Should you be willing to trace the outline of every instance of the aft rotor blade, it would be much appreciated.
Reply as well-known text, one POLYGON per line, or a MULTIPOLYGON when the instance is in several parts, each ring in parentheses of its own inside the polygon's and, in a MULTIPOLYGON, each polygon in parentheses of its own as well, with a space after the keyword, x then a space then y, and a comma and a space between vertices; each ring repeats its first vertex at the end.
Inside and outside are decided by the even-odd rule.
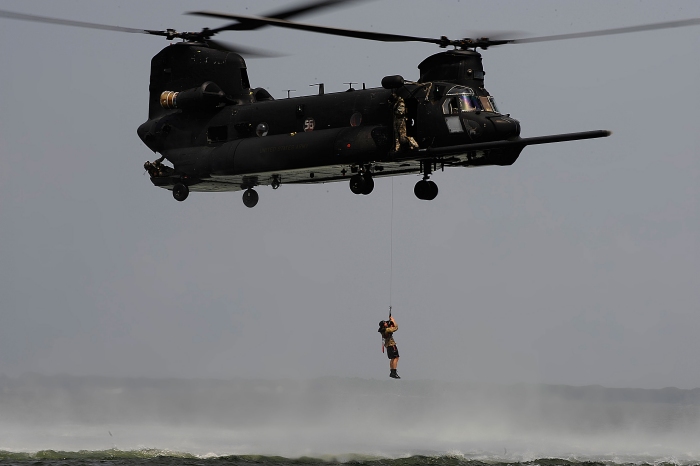
POLYGON ((267 58, 284 56, 281 54, 271 52, 229 44, 224 42, 208 39, 204 42, 210 47, 214 49, 236 53, 247 58, 267 58))
POLYGON ((72 20, 68 20, 48 17, 11 12, 10 11, 0 10, 0 17, 18 20, 54 24, 69 26, 86 28, 130 33, 153 34, 159 35, 160 31, 152 31, 140 29, 122 27, 86 22, 72 20))
POLYGON ((552 41, 573 39, 613 35, 647 31, 700 25, 700 17, 690 19, 641 25, 585 32, 545 36, 520 39, 508 40, 507 43, 519 44, 552 41))
POLYGON ((238 21, 242 23, 262 24, 307 31, 318 33, 377 41, 388 42, 422 42, 443 45, 446 39, 439 39, 381 33, 329 27, 299 23, 274 18, 237 15, 205 11, 188 12, 189 14, 222 19, 230 19, 238 21))

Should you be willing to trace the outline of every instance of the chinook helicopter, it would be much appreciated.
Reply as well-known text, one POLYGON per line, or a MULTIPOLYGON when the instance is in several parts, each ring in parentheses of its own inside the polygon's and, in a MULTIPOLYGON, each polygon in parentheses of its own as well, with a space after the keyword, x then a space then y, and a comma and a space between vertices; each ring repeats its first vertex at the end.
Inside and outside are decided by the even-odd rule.
POLYGON ((161 157, 144 165, 154 186, 171 190, 175 199, 183 202, 191 192, 243 191, 243 203, 252 208, 259 202, 256 187, 268 185, 277 190, 282 184, 304 184, 346 181, 354 194, 371 194, 377 177, 417 174, 421 177, 413 191, 420 200, 433 200, 439 191, 431 176, 443 167, 462 167, 513 164, 526 146, 605 137, 612 133, 602 130, 521 138, 519 121, 501 112, 485 86, 485 74, 479 49, 512 44, 520 44, 627 33, 700 24, 700 18, 580 33, 518 39, 463 38, 459 39, 417 37, 328 27, 293 22, 288 19, 307 12, 346 3, 352 0, 324 0, 256 17, 203 11, 189 13, 229 21, 225 26, 193 32, 142 30, 0 11, 0 17, 106 30, 162 36, 169 40, 182 39, 158 52, 151 61, 148 120, 136 131, 146 146, 161 157), (432 55, 417 65, 421 76, 414 82, 397 75, 383 77, 380 88, 349 89, 339 93, 325 93, 321 83, 316 95, 275 100, 266 89, 251 86, 243 56, 265 56, 260 52, 234 47, 211 39, 220 32, 254 30, 266 25, 382 42, 425 42, 449 49, 432 55))

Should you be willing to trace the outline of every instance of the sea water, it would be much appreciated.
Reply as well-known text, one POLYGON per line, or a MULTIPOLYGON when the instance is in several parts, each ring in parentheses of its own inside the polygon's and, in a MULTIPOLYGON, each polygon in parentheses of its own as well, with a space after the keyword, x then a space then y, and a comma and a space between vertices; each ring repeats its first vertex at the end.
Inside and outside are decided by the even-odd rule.
POLYGON ((700 390, 667 389, 653 390, 543 385, 492 385, 476 383, 338 378, 304 380, 204 380, 128 379, 103 377, 36 376, 0 377, 0 464, 27 465, 143 464, 194 465, 220 464, 319 465, 354 464, 383 466, 444 465, 519 465, 544 466, 562 465, 661 464, 700 465, 700 390))

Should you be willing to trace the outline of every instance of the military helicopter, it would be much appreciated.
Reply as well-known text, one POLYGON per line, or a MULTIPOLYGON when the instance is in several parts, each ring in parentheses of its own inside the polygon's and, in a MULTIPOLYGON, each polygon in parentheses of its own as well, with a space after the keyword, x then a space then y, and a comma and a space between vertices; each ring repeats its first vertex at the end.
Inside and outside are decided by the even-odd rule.
POLYGON ((292 22, 289 18, 312 11, 345 3, 353 0, 323 0, 271 13, 259 17, 200 11, 191 14, 230 21, 225 26, 193 32, 180 32, 173 30, 143 30, 0 11, 0 17, 64 25, 152 35, 181 40, 162 49, 151 61, 148 120, 137 128, 138 136, 159 158, 144 165, 154 185, 172 191, 175 200, 184 201, 191 192, 243 191, 243 203, 250 208, 258 203, 257 186, 269 185, 275 190, 283 184, 305 184, 347 181, 353 194, 371 194, 376 177, 416 174, 422 177, 413 188, 417 198, 430 201, 438 195, 438 187, 429 177, 440 168, 513 164, 526 146, 610 136, 610 131, 603 130, 520 138, 520 122, 499 110, 492 95, 485 88, 485 75, 480 52, 490 47, 628 33, 700 24, 700 18, 571 34, 515 39, 464 38, 458 39, 420 37, 335 28, 292 22), (316 95, 275 100, 264 88, 252 88, 243 56, 266 56, 263 52, 231 46, 211 39, 220 32, 253 30, 267 25, 359 39, 388 42, 426 42, 450 49, 432 55, 419 63, 420 79, 411 82, 398 75, 383 77, 380 88, 349 89, 344 92, 326 94, 321 83, 316 95))

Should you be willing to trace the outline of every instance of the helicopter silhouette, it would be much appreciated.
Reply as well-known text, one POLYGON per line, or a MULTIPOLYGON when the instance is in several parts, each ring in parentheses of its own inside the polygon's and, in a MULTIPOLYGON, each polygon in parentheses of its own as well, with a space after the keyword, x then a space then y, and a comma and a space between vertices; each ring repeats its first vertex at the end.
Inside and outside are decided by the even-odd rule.
POLYGON ((143 164, 155 186, 171 190, 175 199, 183 202, 191 192, 243 191, 243 203, 254 208, 259 198, 256 187, 268 185, 277 190, 282 184, 307 184, 346 181, 354 194, 369 195, 374 189, 374 178, 412 174, 422 176, 413 189, 417 199, 433 200, 439 189, 430 176, 446 167, 506 166, 515 163, 525 146, 606 137, 612 132, 600 130, 522 138, 520 121, 500 111, 492 95, 486 90, 481 48, 620 34, 700 24, 700 18, 570 34, 516 39, 482 37, 457 39, 420 37, 335 28, 293 22, 288 19, 309 12, 346 3, 353 0, 323 0, 255 17, 197 10, 189 14, 230 21, 225 26, 193 32, 179 32, 175 30, 144 30, 0 11, 0 17, 131 33, 140 33, 182 40, 164 48, 151 59, 148 120, 138 127, 138 137, 160 158, 143 164), (383 77, 380 88, 349 89, 338 93, 326 93, 322 83, 315 95, 274 100, 267 90, 251 86, 243 56, 271 56, 266 52, 234 46, 211 39, 223 31, 248 31, 272 26, 359 39, 387 42, 424 42, 451 49, 432 54, 418 65, 420 77, 414 82, 397 75, 383 77))

